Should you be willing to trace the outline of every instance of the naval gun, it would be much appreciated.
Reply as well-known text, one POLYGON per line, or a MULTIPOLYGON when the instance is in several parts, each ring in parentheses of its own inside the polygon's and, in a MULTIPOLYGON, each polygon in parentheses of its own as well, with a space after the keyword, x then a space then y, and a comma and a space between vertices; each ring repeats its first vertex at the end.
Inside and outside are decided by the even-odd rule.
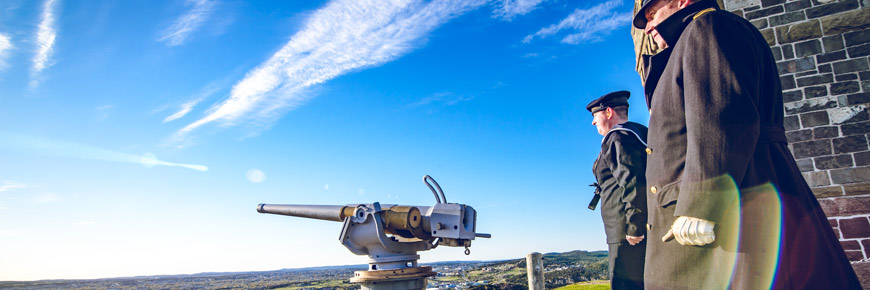
POLYGON ((410 206, 373 203, 369 204, 323 205, 258 204, 257 212, 340 222, 344 223, 338 240, 349 250, 356 255, 365 255, 369 257, 368 269, 364 271, 356 271, 350 282, 360 284, 362 289, 380 290, 391 289, 424 289, 427 285, 426 278, 437 275, 429 266, 418 266, 419 252, 433 249, 440 245, 454 247, 464 247, 466 256, 470 254, 471 241, 477 237, 490 239, 491 235, 476 232, 476 212, 471 206, 455 203, 448 203, 443 191, 436 181, 428 175, 424 175, 423 181, 434 194, 436 202, 433 206, 410 206))

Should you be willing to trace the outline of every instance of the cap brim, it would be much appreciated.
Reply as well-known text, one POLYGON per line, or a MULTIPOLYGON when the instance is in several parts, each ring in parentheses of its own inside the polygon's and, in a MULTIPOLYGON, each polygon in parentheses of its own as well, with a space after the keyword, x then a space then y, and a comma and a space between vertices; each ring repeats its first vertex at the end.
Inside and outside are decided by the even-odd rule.
POLYGON ((633 26, 638 29, 645 29, 647 22, 644 11, 645 11, 647 7, 642 7, 635 16, 633 20, 633 26))

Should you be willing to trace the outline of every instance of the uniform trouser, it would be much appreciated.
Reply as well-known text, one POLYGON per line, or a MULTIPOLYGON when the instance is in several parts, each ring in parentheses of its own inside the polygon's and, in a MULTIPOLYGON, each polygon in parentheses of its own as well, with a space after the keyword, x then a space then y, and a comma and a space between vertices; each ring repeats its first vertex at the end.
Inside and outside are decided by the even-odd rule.
POLYGON ((646 245, 646 240, 645 240, 633 246, 624 241, 620 243, 608 244, 609 248, 609 266, 611 282, 611 289, 643 289, 644 261, 646 245))

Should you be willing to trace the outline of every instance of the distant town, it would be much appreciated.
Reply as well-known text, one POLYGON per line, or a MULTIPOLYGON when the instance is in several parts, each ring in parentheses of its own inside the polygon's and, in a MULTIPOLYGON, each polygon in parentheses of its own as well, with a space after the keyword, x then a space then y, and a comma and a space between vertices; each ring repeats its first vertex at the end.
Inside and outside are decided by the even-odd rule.
MULTIPOLYGON (((83 290, 110 289, 283 289, 291 290, 304 289, 359 289, 359 285, 351 284, 348 279, 353 276, 353 272, 367 269, 365 265, 308 268, 258 272, 216 273, 204 273, 185 275, 150 276, 81 280, 2 281, 0 281, 0 289, 79 289, 83 290)), ((518 259, 499 261, 468 261, 444 262, 429 264, 438 275, 428 279, 428 289, 528 289, 525 258, 518 259)), ((546 288, 551 289, 580 282, 607 279, 607 251, 573 251, 564 253, 552 253, 544 254, 546 288)))

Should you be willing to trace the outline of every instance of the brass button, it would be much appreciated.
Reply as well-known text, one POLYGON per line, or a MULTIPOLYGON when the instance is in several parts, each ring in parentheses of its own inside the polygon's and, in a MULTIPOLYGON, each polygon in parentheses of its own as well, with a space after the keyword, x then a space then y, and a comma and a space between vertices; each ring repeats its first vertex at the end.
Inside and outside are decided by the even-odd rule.
POLYGON ((652 193, 654 194, 657 193, 657 189, 654 185, 653 187, 650 187, 651 194, 652 193))
POLYGON ((645 151, 648 155, 651 155, 652 153, 652 149, 650 148, 646 148, 645 151))
POLYGON ((646 224, 647 231, 651 231, 652 227, 652 225, 650 224, 646 224))

